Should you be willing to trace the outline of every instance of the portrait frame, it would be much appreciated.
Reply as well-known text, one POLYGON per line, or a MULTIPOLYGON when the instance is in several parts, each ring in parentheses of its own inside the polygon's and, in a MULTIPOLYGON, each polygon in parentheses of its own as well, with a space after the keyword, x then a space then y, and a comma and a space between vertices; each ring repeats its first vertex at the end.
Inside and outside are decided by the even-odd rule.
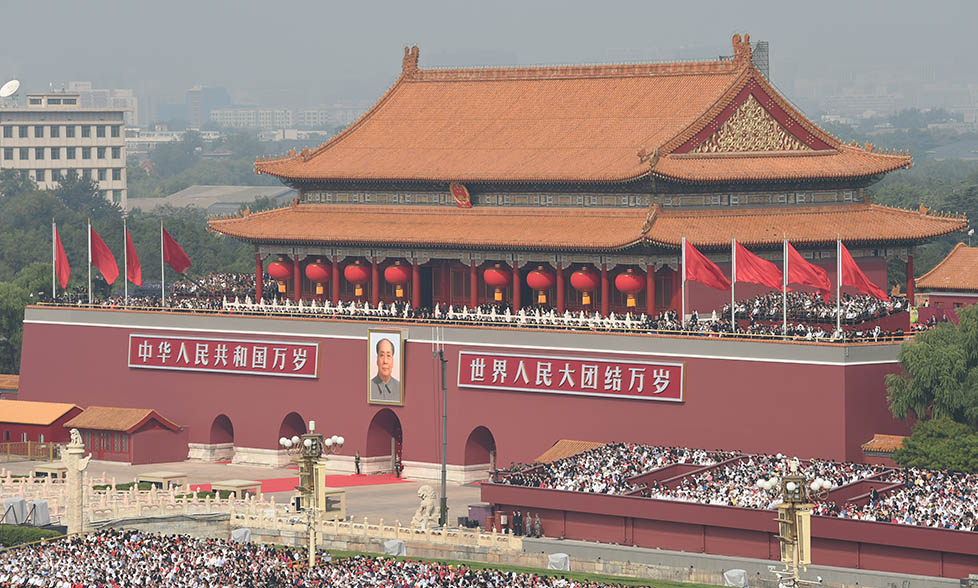
POLYGON ((368 329, 367 344, 367 403, 371 405, 404 406, 405 390, 405 352, 406 334, 403 330, 395 329, 368 329), (391 368, 390 379, 386 383, 382 380, 378 363, 378 347, 383 339, 387 341, 393 346, 394 357, 391 368))

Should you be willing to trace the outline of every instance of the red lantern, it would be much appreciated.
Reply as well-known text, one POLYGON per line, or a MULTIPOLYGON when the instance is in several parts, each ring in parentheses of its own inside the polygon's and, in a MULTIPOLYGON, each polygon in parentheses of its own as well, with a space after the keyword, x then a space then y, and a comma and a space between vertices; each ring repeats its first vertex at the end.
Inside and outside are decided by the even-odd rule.
POLYGON ((394 265, 389 266, 385 269, 384 276, 387 282, 395 285, 395 293, 398 298, 404 297, 404 285, 411 280, 411 268, 402 264, 399 259, 394 265))
POLYGON ((269 264, 267 271, 271 277, 277 281, 278 285, 278 292, 284 294, 287 289, 287 282, 292 278, 293 272, 293 265, 284 256, 280 256, 277 260, 269 264))
POLYGON ((344 276, 347 281, 354 283, 355 287, 355 296, 359 297, 363 296, 363 284, 370 280, 370 271, 364 263, 363 265, 359 259, 352 264, 345 266, 344 271, 344 276))
POLYGON ((323 284, 331 279, 331 266, 324 264, 323 259, 317 258, 315 261, 305 266, 305 274, 308 279, 316 285, 316 294, 320 295, 324 293, 324 289, 323 284))
POLYGON ((547 291, 555 285, 555 276, 550 270, 541 265, 534 270, 528 273, 526 280, 531 289, 537 291, 537 300, 538 304, 545 304, 547 301, 547 291))
POLYGON ((621 292, 627 295, 627 307, 631 308, 636 306, 636 294, 642 291, 645 286, 645 277, 643 273, 637 272, 629 267, 626 271, 618 275, 615 280, 615 286, 621 292))
POLYGON ((496 263, 493 267, 485 269, 483 273, 483 278, 486 284, 494 288, 494 300, 498 302, 503 300, 503 289, 511 284, 512 276, 511 272, 500 264, 496 263))
POLYGON ((577 290, 582 292, 582 303, 588 306, 591 302, 591 293, 599 287, 599 275, 592 269, 588 266, 585 266, 572 273, 570 279, 571 285, 577 290))

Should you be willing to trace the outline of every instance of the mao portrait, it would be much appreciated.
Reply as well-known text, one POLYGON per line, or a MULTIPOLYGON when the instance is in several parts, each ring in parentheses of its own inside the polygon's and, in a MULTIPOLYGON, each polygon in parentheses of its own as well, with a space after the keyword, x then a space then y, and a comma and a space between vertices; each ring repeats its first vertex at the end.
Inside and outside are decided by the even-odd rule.
POLYGON ((404 349, 402 332, 391 330, 368 330, 368 403, 375 404, 403 405, 403 385, 404 349))

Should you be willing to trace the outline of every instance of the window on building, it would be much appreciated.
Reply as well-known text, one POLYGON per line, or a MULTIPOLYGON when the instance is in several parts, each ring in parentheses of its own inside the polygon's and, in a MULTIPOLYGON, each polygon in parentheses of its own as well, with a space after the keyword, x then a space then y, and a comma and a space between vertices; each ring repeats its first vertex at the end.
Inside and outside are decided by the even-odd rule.
POLYGON ((27 434, 28 433, 24 432, 22 434, 22 442, 27 442, 28 438, 27 439, 27 434))
POLYGON ((28 136, 28 127, 25 125, 21 125, 18 129, 18 134, 19 138, 27 138, 28 136))
POLYGON ((106 157, 106 153, 107 149, 104 147, 98 147, 97 150, 97 158, 100 159, 105 159, 106 157))
POLYGON ((43 138, 44 136, 44 126, 42 125, 35 125, 34 128, 34 137, 37 138, 43 138))
POLYGON ((11 125, 5 125, 7 126, 3 126, 3 138, 13 138, 13 126, 11 125))
POLYGON ((42 169, 38 169, 35 173, 35 180, 38 182, 42 182, 46 181, 46 170, 42 169))
POLYGON ((97 174, 98 172, 98 180, 101 181, 105 181, 107 177, 107 170, 104 168, 99 168, 97 174))
POLYGON ((90 138, 91 136, 91 125, 82 125, 81 128, 81 137, 84 138, 90 138))
POLYGON ((121 126, 119 125, 113 125, 109 128, 111 128, 111 137, 115 138, 119 138, 121 133, 121 126))
POLYGON ((112 193, 112 202, 116 204, 120 204, 121 202, 122 194, 122 190, 113 190, 112 193))
POLYGON ((52 160, 56 160, 60 159, 60 147, 51 147, 50 150, 51 158, 52 160))
POLYGON ((22 161, 27 161, 29 158, 29 148, 19 148, 19 159, 22 161))
POLYGON ((65 134, 66 137, 70 138, 74 138, 76 135, 76 129, 75 125, 67 125, 65 128, 66 133, 65 134))
POLYGON ((96 136, 99 138, 105 138, 106 136, 106 126, 104 125, 100 125, 96 126, 96 136))
POLYGON ((44 158, 44 154, 45 148, 41 147, 37 147, 36 149, 35 147, 35 160, 43 160, 44 158))
POLYGON ((82 159, 91 159, 91 148, 89 147, 84 147, 82 148, 81 149, 81 153, 82 159))
POLYGON ((4 148, 3 151, 3 156, 5 160, 9 161, 13 160, 13 148, 4 148))
POLYGON ((30 97, 29 100, 29 104, 32 105, 41 105, 43 100, 39 97, 30 97))
POLYGON ((41 433, 39 435, 39 442, 43 443, 44 441, 44 435, 45 434, 41 433))
POLYGON ((121 148, 119 147, 112 147, 112 159, 120 159, 121 157, 121 148))
POLYGON ((75 98, 64 98, 63 100, 63 104, 68 105, 73 105, 77 104, 77 99, 75 98))
POLYGON ((82 169, 81 172, 81 176, 82 178, 87 180, 91 178, 89 169, 82 169))
POLYGON ((60 136, 60 131, 61 127, 58 125, 52 125, 50 128, 50 137, 53 138, 59 138, 60 136))
POLYGON ((121 180, 121 168, 113 168, 112 171, 112 180, 116 181, 121 180))
POLYGON ((70 160, 76 159, 76 148, 74 147, 67 147, 66 150, 66 158, 70 160))
POLYGON ((10 433, 9 431, 5 431, 5 436, 4 434, 5 441, 10 441, 10 433))
POLYGON ((51 105, 61 105, 62 103, 62 99, 60 98, 48 98, 48 104, 51 105))

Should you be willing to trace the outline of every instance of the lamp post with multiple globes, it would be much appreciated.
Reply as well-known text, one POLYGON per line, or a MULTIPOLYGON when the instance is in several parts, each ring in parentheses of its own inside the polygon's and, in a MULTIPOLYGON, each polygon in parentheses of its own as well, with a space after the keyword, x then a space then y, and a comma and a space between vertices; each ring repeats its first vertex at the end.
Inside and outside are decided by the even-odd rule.
POLYGON ((810 547, 810 525, 812 504, 808 503, 810 498, 825 493, 833 487, 832 482, 820 478, 810 481, 799 472, 799 461, 793 458, 790 463, 790 473, 779 479, 776 475, 768 479, 759 479, 756 483, 757 488, 769 491, 778 490, 782 501, 777 507, 778 511, 779 535, 781 546, 781 561, 786 565, 784 570, 775 570, 775 565, 768 568, 777 575, 780 586, 795 588, 805 585, 821 584, 821 576, 815 581, 802 579, 800 575, 811 562, 810 547))
POLYGON ((300 467, 300 485, 296 488, 299 492, 299 499, 296 504, 296 511, 306 510, 309 538, 308 564, 310 568, 315 567, 315 524, 318 511, 326 508, 325 487, 325 456, 332 453, 339 453, 344 443, 344 438, 336 435, 328 437, 315 432, 315 421, 310 421, 308 432, 300 436, 296 435, 291 438, 281 437, 278 444, 290 455, 297 456, 300 467))

